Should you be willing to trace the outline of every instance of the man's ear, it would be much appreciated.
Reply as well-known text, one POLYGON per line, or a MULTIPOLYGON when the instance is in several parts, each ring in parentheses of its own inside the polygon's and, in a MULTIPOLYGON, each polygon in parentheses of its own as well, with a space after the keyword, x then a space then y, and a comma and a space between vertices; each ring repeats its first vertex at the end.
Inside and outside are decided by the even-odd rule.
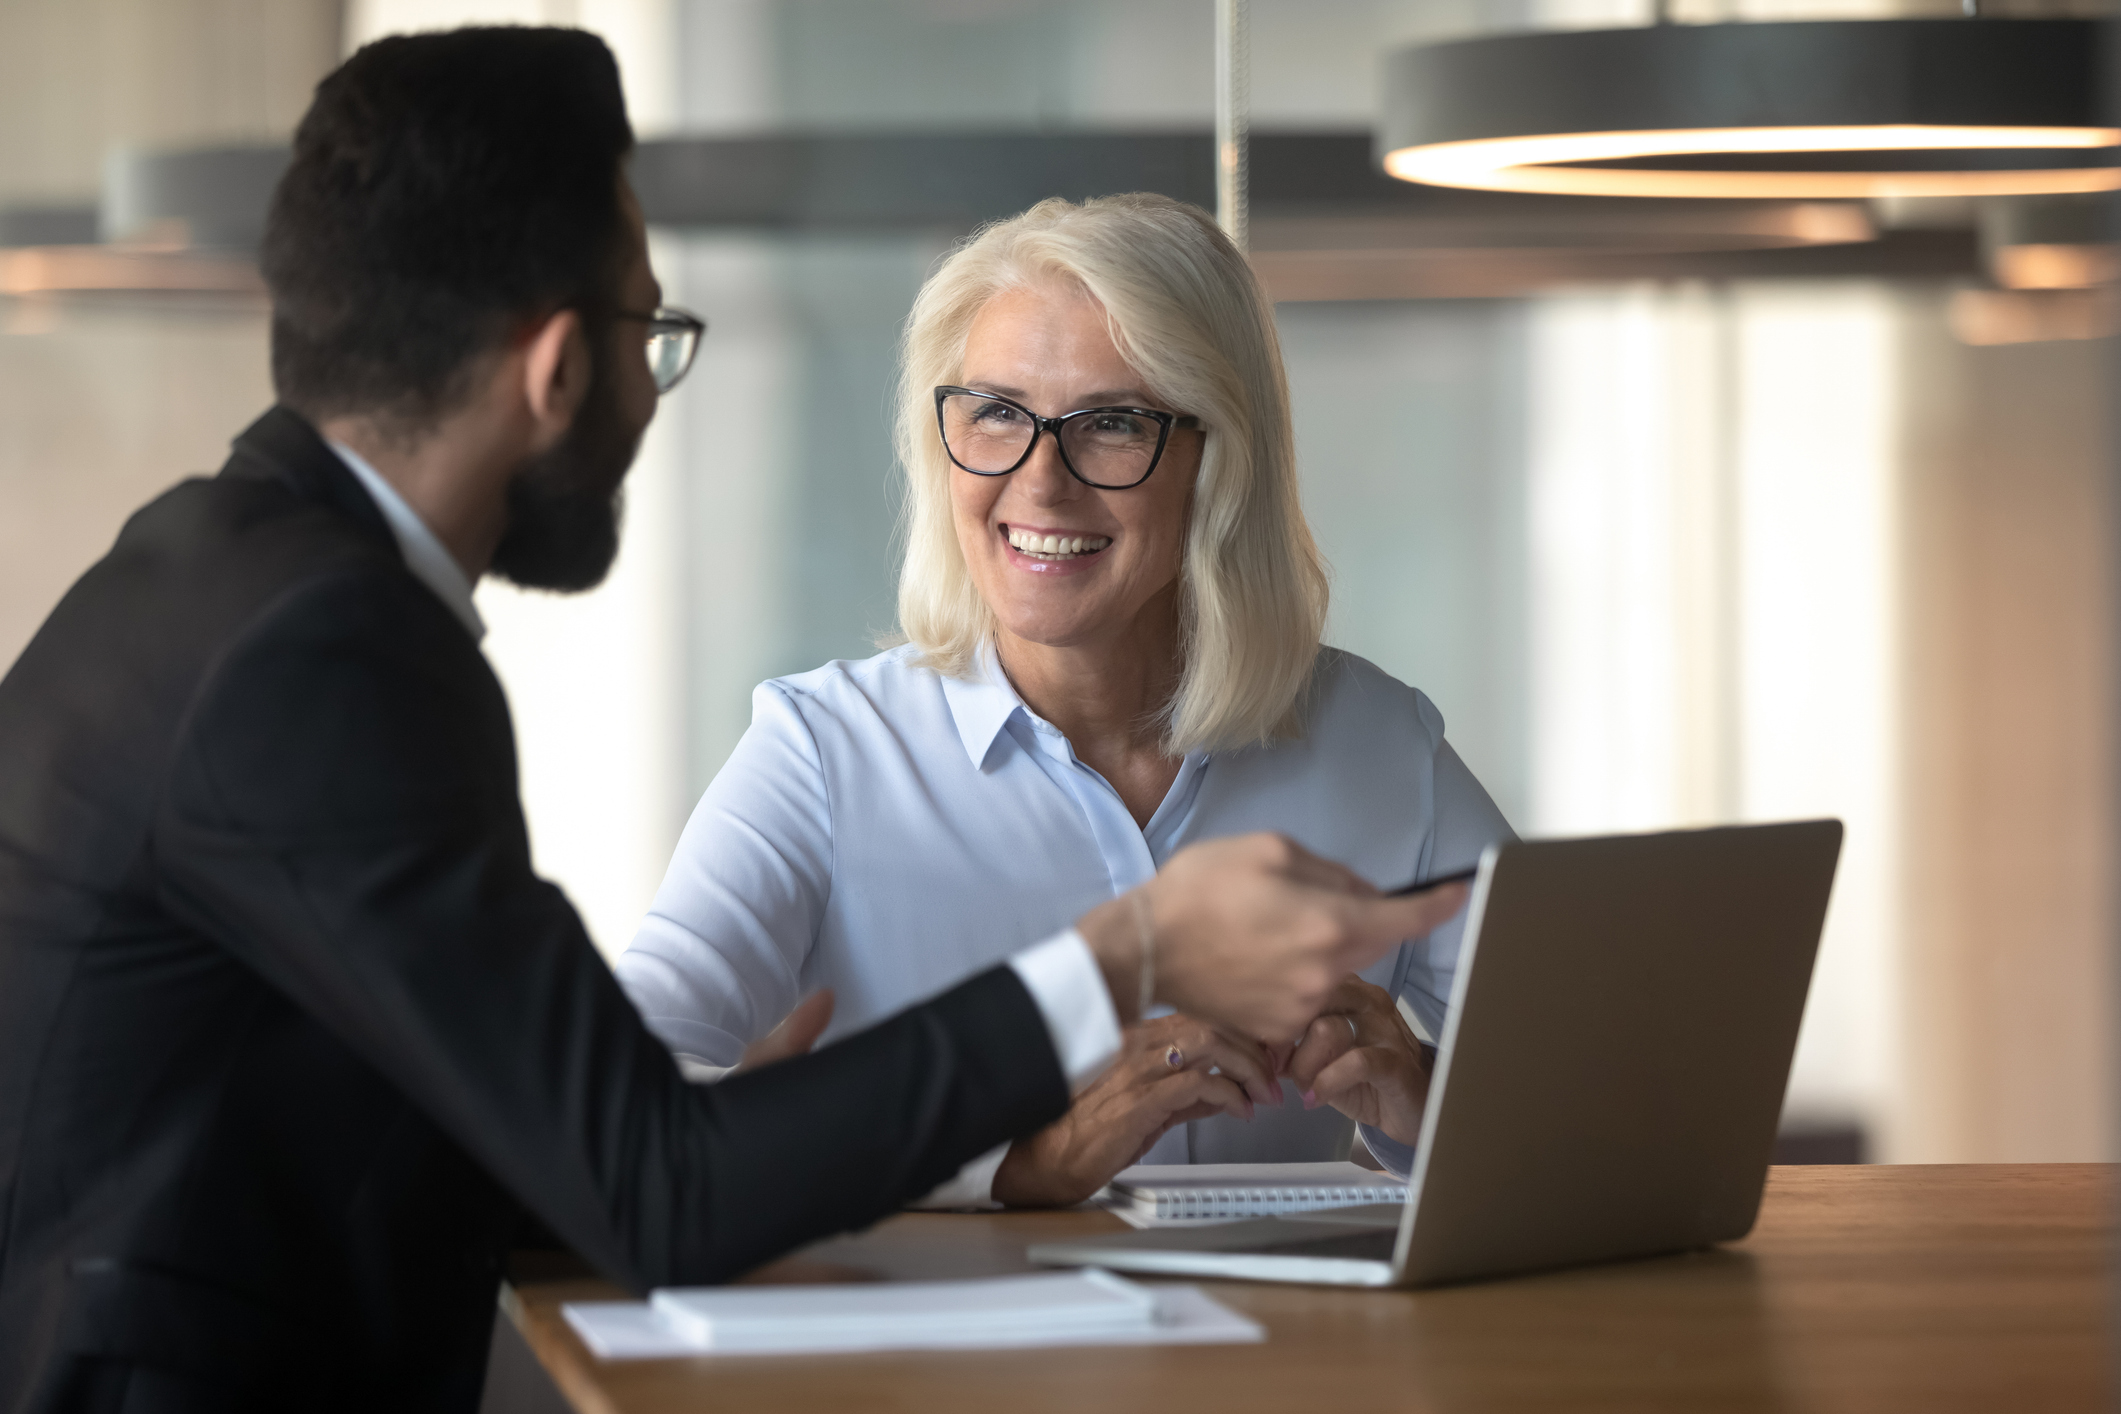
POLYGON ((548 450, 564 436, 586 396, 592 374, 592 356, 579 314, 571 309, 561 309, 533 329, 525 354, 523 369, 525 401, 534 426, 534 455, 548 450))

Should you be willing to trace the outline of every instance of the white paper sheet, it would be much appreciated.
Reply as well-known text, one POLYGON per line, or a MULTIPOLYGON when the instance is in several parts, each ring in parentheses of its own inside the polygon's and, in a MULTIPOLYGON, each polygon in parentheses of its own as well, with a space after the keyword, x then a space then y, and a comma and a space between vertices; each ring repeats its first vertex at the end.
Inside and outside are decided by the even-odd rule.
MULTIPOLYGON (((1062 1346, 1255 1343, 1265 1340, 1264 1328, 1190 1286, 1144 1287, 1155 1296, 1156 1322, 1146 1326, 1097 1330, 927 1331, 910 1338, 903 1332, 849 1339, 844 1331, 835 1334, 840 1343, 805 1346, 802 1354, 847 1353, 893 1349, 979 1349, 1046 1348, 1062 1346)), ((599 1360, 663 1359, 697 1357, 740 1358, 744 1355, 788 1352, 729 1352, 704 1349, 688 1339, 647 1302, 566 1302, 562 1312, 572 1328, 599 1360)), ((877 1290, 889 1291, 889 1284, 878 1284, 877 1290)))
POLYGON ((1126 1329, 1154 1325, 1157 1311, 1150 1289, 1098 1268, 1032 1273, 997 1279, 661 1289, 651 1294, 651 1304, 673 1329, 698 1346, 720 1351, 769 1352, 841 1348, 851 1342, 892 1347, 945 1332, 955 1341, 983 1331, 1005 1336, 1014 1331, 1126 1329))

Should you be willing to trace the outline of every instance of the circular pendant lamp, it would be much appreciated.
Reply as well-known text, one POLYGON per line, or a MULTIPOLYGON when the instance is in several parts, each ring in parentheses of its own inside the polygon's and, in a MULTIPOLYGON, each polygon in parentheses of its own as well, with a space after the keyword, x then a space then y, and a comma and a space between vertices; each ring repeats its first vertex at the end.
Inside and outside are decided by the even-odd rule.
POLYGON ((1388 59, 1380 140, 1385 171, 1404 180, 1452 187, 1559 194, 1790 199, 2003 195, 2121 190, 2121 129, 2112 126, 2103 95, 2104 24, 2089 20, 1965 19, 1734 23, 1512 34, 1406 49, 1388 59))

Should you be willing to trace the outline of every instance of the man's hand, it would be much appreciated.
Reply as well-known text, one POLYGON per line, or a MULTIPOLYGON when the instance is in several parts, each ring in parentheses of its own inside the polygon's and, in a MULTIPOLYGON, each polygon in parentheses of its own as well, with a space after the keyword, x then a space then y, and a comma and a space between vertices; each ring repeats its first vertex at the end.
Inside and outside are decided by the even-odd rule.
POLYGON ((1086 1200, 1122 1169, 1137 1161, 1167 1130, 1220 1112, 1251 1120, 1255 1104, 1278 1104, 1281 1092, 1262 1046, 1231 1038, 1183 1014, 1174 1014, 1129 1027, 1114 1065, 1079 1095, 1065 1117, 1046 1129, 1014 1143, 994 1177, 994 1199, 1010 1206, 1064 1206, 1086 1200))
POLYGON ((1362 1124, 1372 1125, 1404 1145, 1417 1144, 1430 1081, 1429 1064, 1417 1038, 1402 1019, 1389 993, 1352 975, 1341 982, 1288 1061, 1286 1071, 1304 1097, 1306 1108, 1328 1103, 1362 1124))
MULTIPOLYGON (((1226 1033, 1252 1037, 1270 1045, 1300 1043, 1343 978, 1375 961, 1406 938, 1426 933, 1455 915, 1468 897, 1464 884, 1447 885, 1405 897, 1389 898, 1343 866, 1314 856, 1280 835, 1256 834, 1201 843, 1181 851, 1142 889, 1154 935, 1154 996, 1226 1033)), ((1141 924, 1133 893, 1105 902, 1078 921, 1078 928, 1096 956, 1123 1022, 1135 1019, 1142 954, 1141 924)))
POLYGON ((836 1002, 831 989, 821 989, 800 1001, 774 1030, 745 1049, 737 1071, 748 1072, 779 1061, 807 1054, 831 1020, 836 1002))

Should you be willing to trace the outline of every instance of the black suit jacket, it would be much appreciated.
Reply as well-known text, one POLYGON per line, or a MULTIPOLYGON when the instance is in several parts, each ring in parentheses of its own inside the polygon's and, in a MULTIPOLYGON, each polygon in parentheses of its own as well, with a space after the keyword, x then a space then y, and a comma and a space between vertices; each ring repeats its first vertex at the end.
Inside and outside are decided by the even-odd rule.
POLYGON ((509 716, 498 684, 465 629, 407 569, 369 496, 303 419, 277 408, 243 434, 219 477, 183 483, 133 516, 111 552, 72 589, 0 684, 0 1409, 330 1407, 469 1409, 478 1398, 501 1255, 525 1207, 610 1276, 633 1288, 721 1281, 809 1239, 873 1222, 988 1148, 1058 1117, 1067 1091, 1037 1009, 1012 972, 1001 967, 828 1051, 709 1089, 690 1086, 634 1013, 561 893, 531 870, 509 716))

